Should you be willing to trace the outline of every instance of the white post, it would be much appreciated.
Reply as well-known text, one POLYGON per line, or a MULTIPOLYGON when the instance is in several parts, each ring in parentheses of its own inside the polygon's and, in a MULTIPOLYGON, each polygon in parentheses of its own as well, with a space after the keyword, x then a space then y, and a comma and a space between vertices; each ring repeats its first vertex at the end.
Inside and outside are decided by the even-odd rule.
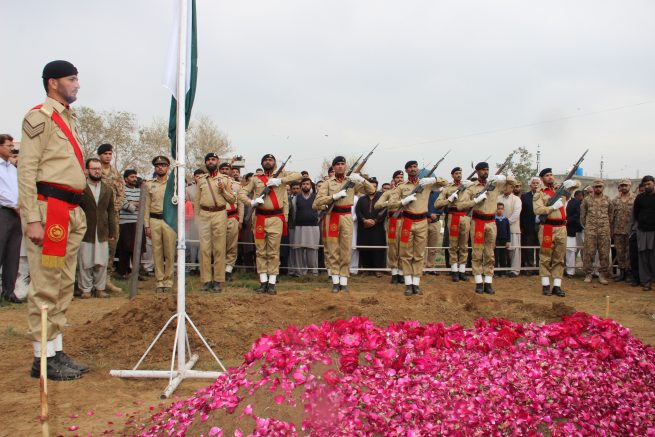
POLYGON ((186 186, 185 173, 186 154, 185 141, 185 120, 187 57, 187 0, 180 0, 180 11, 178 59, 177 100, 176 128, 177 161, 182 164, 177 169, 177 191, 178 201, 177 210, 178 214, 177 239, 177 332, 178 348, 177 352, 178 370, 184 369, 186 362, 186 320, 185 297, 185 190, 186 186))

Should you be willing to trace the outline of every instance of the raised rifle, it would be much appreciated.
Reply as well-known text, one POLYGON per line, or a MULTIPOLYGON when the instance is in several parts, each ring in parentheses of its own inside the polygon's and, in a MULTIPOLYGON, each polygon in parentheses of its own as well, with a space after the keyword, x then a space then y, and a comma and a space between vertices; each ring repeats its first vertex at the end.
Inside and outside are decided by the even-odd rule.
MULTIPOLYGON (((563 196, 568 199, 570 196, 570 192, 565 189, 563 182, 572 178, 583 161, 589 149, 587 149, 578 160, 571 169, 554 194, 548 201, 545 206, 552 206, 558 200, 563 196)), ((539 222, 542 223, 546 221, 548 215, 539 215, 539 222)))
MULTIPOLYGON (((457 188, 456 192, 458 195, 466 188, 462 185, 461 185, 457 188)), ((476 174, 476 170, 474 169, 471 173, 466 179, 467 180, 471 180, 474 176, 476 174)), ((490 155, 484 160, 485 162, 488 161, 490 159, 491 155, 490 155)))
MULTIPOLYGON (((485 186, 480 192, 475 195, 475 198, 477 198, 484 193, 485 193, 489 191, 493 191, 495 189, 496 183, 495 181, 489 181, 485 186)), ((514 152, 512 152, 498 169, 495 174, 496 175, 500 175, 511 162, 512 158, 513 158, 514 152)))
MULTIPOLYGON (((350 176, 353 172, 360 173, 366 163, 371 156, 379 145, 378 142, 373 148, 364 158, 359 164, 361 156, 355 161, 346 174, 346 177, 350 176)), ((319 212, 319 222, 324 219, 325 216, 331 213, 335 205, 335 200, 331 199, 327 207, 319 212)), ((355 185, 351 180, 347 180, 340 188, 338 191, 347 190, 355 185)))
MULTIPOLYGON (((430 171, 426 177, 431 177, 441 163, 450 152, 452 150, 448 150, 435 164, 430 171)), ((412 191, 409 195, 415 194, 419 194, 424 191, 424 187, 418 184, 412 191)), ((397 218, 401 215, 405 207, 401 205, 393 214, 394 217, 397 218)))
MULTIPOLYGON (((278 178, 291 158, 290 154, 287 159, 283 162, 276 172, 272 176, 272 178, 278 178)), ((263 192, 258 197, 264 200, 269 194, 272 188, 265 186, 263 192)), ((253 206, 250 218, 250 223, 253 223, 253 219, 257 208, 253 206)), ((252 176, 255 177, 257 176, 252 176)))

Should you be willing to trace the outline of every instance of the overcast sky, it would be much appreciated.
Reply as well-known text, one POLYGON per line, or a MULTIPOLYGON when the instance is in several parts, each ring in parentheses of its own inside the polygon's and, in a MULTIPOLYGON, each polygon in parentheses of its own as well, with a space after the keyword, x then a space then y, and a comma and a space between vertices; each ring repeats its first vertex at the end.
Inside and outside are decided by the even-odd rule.
MULTIPOLYGON (((454 165, 464 166, 493 154, 491 162, 501 162, 514 147, 525 146, 534 152, 541 145, 543 164, 563 173, 587 146, 591 149, 583 166, 586 174, 597 175, 604 155, 606 177, 625 177, 655 173, 655 1, 506 1, 414 1, 356 0, 236 1, 198 0, 199 79, 194 113, 209 115, 229 137, 235 152, 245 155, 250 170, 256 168, 263 153, 273 152, 279 159, 293 153, 293 168, 318 172, 321 160, 339 154, 353 156, 380 142, 380 151, 372 158, 366 171, 384 181, 410 158, 425 164, 436 161, 449 147, 453 149, 440 173, 446 176, 454 165)), ((167 117, 170 94, 162 85, 173 8, 171 0, 92 0, 24 1, 0 0, 3 35, 0 41, 4 106, 0 107, 0 130, 20 137, 21 120, 26 110, 44 99, 40 76, 44 64, 53 59, 68 59, 78 67, 81 87, 76 104, 99 110, 124 110, 136 113, 141 124, 167 117)))

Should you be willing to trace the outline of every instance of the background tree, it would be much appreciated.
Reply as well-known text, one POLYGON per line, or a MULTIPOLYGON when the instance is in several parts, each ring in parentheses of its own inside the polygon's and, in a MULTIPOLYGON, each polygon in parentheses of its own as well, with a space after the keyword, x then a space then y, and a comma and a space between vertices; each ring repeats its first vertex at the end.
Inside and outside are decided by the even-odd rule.
MULTIPOLYGON (((512 152, 514 153, 512 161, 503 172, 503 174, 507 175, 511 173, 522 185, 524 188, 528 186, 530 178, 536 175, 536 166, 533 158, 533 154, 525 147, 519 147, 512 152)), ((499 168, 502 164, 502 162, 496 164, 496 168, 499 168)))

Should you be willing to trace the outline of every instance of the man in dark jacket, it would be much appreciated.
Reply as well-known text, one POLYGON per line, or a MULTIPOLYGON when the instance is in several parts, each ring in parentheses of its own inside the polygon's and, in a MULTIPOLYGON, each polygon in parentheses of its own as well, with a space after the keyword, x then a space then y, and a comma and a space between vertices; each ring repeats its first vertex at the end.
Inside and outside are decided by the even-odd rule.
MULTIPOLYGON (((538 233, 538 227, 536 224, 536 217, 533 208, 533 198, 539 187, 540 187, 541 181, 539 177, 533 177, 530 181, 530 190, 521 195, 521 199, 522 207, 520 215, 521 243, 522 246, 539 246, 538 233)), ((521 255, 521 267, 538 267, 539 254, 538 249, 527 248, 523 248, 521 255)), ((534 270, 528 270, 526 274, 531 275, 539 273, 534 270)))
POLYGON ((577 256, 581 253, 584 240, 583 228, 580 221, 580 210, 581 204, 584 194, 582 190, 578 190, 567 204, 566 209, 567 246, 566 255, 566 269, 565 274, 568 278, 574 276, 577 256))
POLYGON ((650 175, 642 177, 642 183, 644 192, 638 195, 634 202, 633 216, 637 223, 637 245, 639 257, 639 277, 643 291, 648 291, 652 290, 652 281, 655 275, 655 178, 650 175))
MULTIPOLYGON (((373 207, 383 193, 377 191, 378 185, 378 181, 374 178, 368 179, 374 186, 376 191, 370 195, 361 196, 358 200, 355 209, 355 214, 357 218, 357 246, 380 246, 380 248, 373 249, 369 248, 359 248, 360 264, 363 269, 384 269, 386 260, 386 238, 384 224, 384 217, 379 219, 379 211, 373 207)), ((376 276, 382 276, 381 271, 375 271, 376 276)), ((369 271, 366 273, 373 273, 369 271)))
POLYGON ((102 168, 100 160, 96 158, 90 158, 86 161, 87 177, 87 185, 84 190, 80 206, 86 215, 87 229, 82 241, 78 255, 78 286, 82 293, 82 298, 91 298, 91 292, 94 288, 96 297, 110 297, 105 291, 107 278, 107 267, 109 259, 108 242, 116 238, 117 230, 116 215, 114 209, 114 193, 111 187, 102 181, 102 168))

